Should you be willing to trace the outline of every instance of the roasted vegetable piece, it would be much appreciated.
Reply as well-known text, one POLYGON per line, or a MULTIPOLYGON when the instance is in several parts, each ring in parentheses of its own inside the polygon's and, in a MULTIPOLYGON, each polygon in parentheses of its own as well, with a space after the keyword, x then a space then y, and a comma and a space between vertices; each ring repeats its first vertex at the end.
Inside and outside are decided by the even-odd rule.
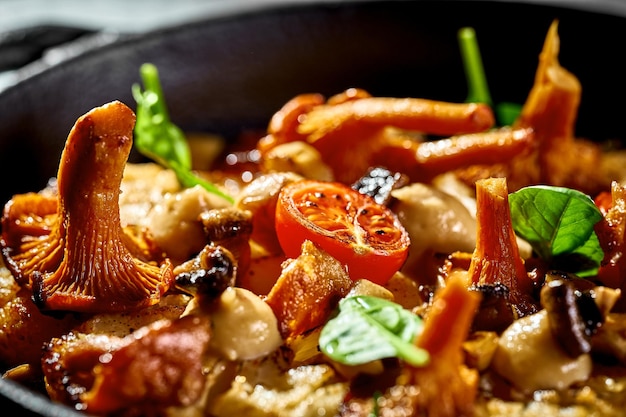
POLYGON ((102 355, 99 363, 94 369, 95 380, 91 389, 80 396, 84 409, 90 413, 103 414, 126 409, 135 410, 144 415, 160 412, 167 406, 189 405, 199 398, 206 382, 203 366, 211 337, 210 326, 207 319, 199 316, 188 316, 174 321, 164 320, 155 323, 124 339, 125 345, 111 353, 102 355))
POLYGON ((251 250, 249 241, 253 230, 253 220, 251 211, 228 207, 230 208, 208 210, 200 214, 200 221, 206 236, 211 245, 223 247, 232 254, 236 264, 236 269, 237 275, 241 275, 245 274, 250 264, 251 250))
POLYGON ((268 135, 259 141, 259 148, 262 152, 266 151, 279 144, 305 139, 305 135, 299 133, 297 129, 300 122, 300 117, 308 112, 316 106, 324 103, 324 97, 320 94, 311 93, 313 94, 302 94, 295 97, 290 100, 277 112, 271 118, 268 128, 268 135))
POLYGON ((353 183, 371 167, 381 165, 391 170, 406 173, 412 181, 428 181, 447 170, 479 163, 491 163, 508 161, 529 147, 532 137, 531 129, 504 129, 493 132, 485 132, 494 125, 493 115, 488 105, 472 103, 453 103, 411 98, 371 97, 366 91, 351 89, 326 100, 318 94, 305 94, 294 97, 274 115, 268 129, 268 135, 259 141, 257 147, 262 156, 268 155, 271 149, 279 145, 294 141, 302 141, 312 145, 320 152, 323 162, 332 169, 335 180, 345 183, 353 183), (444 136, 454 135, 451 139, 422 143, 420 133, 444 136))
MULTIPOLYGON (((78 324, 67 330, 60 336, 51 337, 39 349, 39 357, 40 367, 45 377, 45 388, 49 396, 55 401, 67 404, 76 404, 79 400, 79 395, 89 390, 93 385, 95 376, 93 372, 94 367, 100 362, 101 355, 110 353, 126 345, 134 337, 126 338, 138 329, 145 328, 159 321, 178 319, 185 310, 185 305, 177 302, 181 297, 172 294, 165 302, 139 310, 105 314, 96 314, 78 324)), ((139 335, 144 333, 134 333, 139 335)))
POLYGON ((378 401, 381 415, 419 415, 445 417, 472 415, 477 391, 478 377, 477 371, 469 369, 463 364, 464 356, 462 345, 466 339, 480 298, 478 294, 467 289, 467 275, 463 272, 457 272, 449 277, 445 286, 437 291, 430 310, 424 320, 424 328, 416 342, 419 347, 429 351, 431 361, 423 367, 415 367, 408 365, 403 368, 395 386, 386 391, 378 401))
POLYGON ((523 259, 521 257, 512 225, 508 200, 508 191, 505 178, 492 178, 478 181, 476 185, 477 219, 477 238, 476 245, 469 271, 472 282, 476 285, 503 283, 509 290, 509 300, 515 307, 518 314, 522 316, 536 311, 536 307, 531 298, 533 283, 526 271, 523 259))
POLYGON ((602 150, 598 144, 575 137, 575 127, 582 91, 580 83, 576 76, 560 65, 558 58, 560 46, 560 39, 558 33, 558 21, 554 20, 548 30, 540 56, 533 86, 523 106, 519 118, 511 125, 515 129, 533 129, 534 139, 527 149, 531 151, 507 162, 490 166, 473 167, 462 172, 461 176, 467 181, 473 183, 478 179, 493 176, 507 177, 509 189, 513 191, 530 184, 545 184, 573 188, 592 195, 605 188, 610 184, 601 167, 602 150))
POLYGON ((234 285, 235 279, 236 261, 232 254, 228 251, 222 248, 210 245, 207 245, 196 257, 176 267, 174 271, 176 275, 176 287, 184 291, 197 297, 205 298, 209 300, 217 298, 225 289, 234 285))
MULTIPOLYGON (((569 141, 574 137, 574 129, 580 101, 581 87, 579 80, 559 63, 558 58, 560 46, 560 40, 558 34, 558 21, 553 21, 546 36, 540 56, 533 87, 530 91, 519 118, 515 123, 520 126, 531 127, 536 130, 540 146, 539 154, 540 158, 548 156, 560 140, 569 141)), ((541 167, 547 170, 548 166, 541 167)), ((550 175, 546 170, 545 175, 550 175)))
MULTIPOLYGON (((118 202, 123 171, 132 146, 132 131, 135 117, 131 109, 116 101, 94 109, 78 119, 68 136, 61 158, 58 173, 58 206, 52 222, 48 203, 43 212, 37 211, 39 204, 7 204, 3 218, 2 253, 11 271, 20 283, 32 286, 34 299, 42 309, 90 312, 108 312, 139 308, 155 304, 173 282, 172 265, 166 260, 161 267, 136 259, 124 244, 118 202), (33 235, 18 225, 20 218, 45 219, 33 235), (25 211, 31 207, 36 211, 25 211)), ((14 201, 23 201, 21 197, 14 201)))
POLYGON ((40 362, 44 377, 45 389, 49 397, 54 401, 66 404, 75 404, 80 401, 79 396, 90 389, 93 385, 94 381, 93 369, 99 362, 101 355, 111 352, 120 348, 124 345, 124 337, 108 334, 89 334, 76 331, 72 331, 62 336, 52 338, 44 345, 40 362))
POLYGON ((517 314, 509 300, 509 288, 503 284, 499 282, 492 284, 475 284, 470 288, 474 291, 481 293, 481 302, 473 323, 472 331, 489 331, 501 333, 517 318, 517 314))
MULTIPOLYGON (((414 180, 426 181, 446 172, 472 164, 491 164, 504 163, 526 153, 532 145, 534 138, 534 132, 527 128, 512 129, 505 127, 487 132, 458 135, 443 139, 410 145, 404 141, 403 146, 395 143, 393 148, 400 161, 406 165, 405 172, 414 180), (403 155, 410 149, 414 159, 412 162, 408 155, 403 155)), ((378 155, 383 156, 391 148, 385 147, 378 155)))
POLYGON ((53 269, 57 267, 61 260, 62 252, 57 244, 59 240, 58 209, 58 199, 51 196, 33 193, 16 195, 5 205, 2 218, 2 237, 0 241, 4 263, 11 272, 17 283, 30 289, 32 283, 31 276, 34 271, 53 269))
POLYGON ((574 136, 574 130, 581 94, 581 87, 577 78, 559 64, 558 57, 560 46, 560 40, 558 34, 558 21, 553 21, 546 36, 543 48, 541 52, 533 86, 523 107, 522 112, 515 125, 534 128, 536 134, 538 147, 536 154, 539 173, 538 181, 549 184, 569 186, 567 177, 576 178, 575 173, 585 166, 595 167, 598 165, 581 161, 582 153, 575 152, 571 155, 574 159, 571 164, 563 158, 570 155, 569 148, 575 145, 574 136))
POLYGON ((301 255, 294 259, 288 260, 284 265, 283 272, 267 296, 266 300, 274 312, 277 318, 281 335, 286 339, 300 335, 307 331, 324 324, 328 320, 335 309, 340 299, 346 296, 352 287, 353 282, 338 261, 309 241, 305 241, 302 245, 301 255))
POLYGON ((298 128, 299 133, 310 135, 309 140, 316 141, 340 129, 348 129, 352 123, 364 123, 378 127, 393 126, 403 129, 431 133, 437 135, 452 135, 464 133, 483 131, 493 126, 494 122, 493 115, 490 108, 484 104, 470 103, 452 103, 414 98, 365 97, 358 100, 352 100, 332 105, 322 105, 314 108, 306 114, 298 128))

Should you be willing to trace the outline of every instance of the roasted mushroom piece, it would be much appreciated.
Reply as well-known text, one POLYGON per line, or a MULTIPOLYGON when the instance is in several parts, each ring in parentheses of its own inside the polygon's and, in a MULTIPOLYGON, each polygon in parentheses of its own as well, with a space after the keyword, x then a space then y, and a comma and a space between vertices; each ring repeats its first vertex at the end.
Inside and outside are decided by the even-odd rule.
POLYGON ((251 258, 250 240, 253 229, 253 219, 251 211, 230 207, 228 208, 208 210, 200 214, 199 219, 203 227, 204 232, 211 245, 223 247, 233 255, 236 262, 237 275, 241 275, 245 274, 249 267, 251 258))
POLYGON ((212 300, 220 296, 226 288, 234 286, 235 281, 236 261, 231 252, 218 246, 206 245, 204 249, 194 258, 176 267, 174 270, 176 274, 176 287, 184 292, 199 298, 212 300))
POLYGON ((32 288, 34 300, 43 310, 62 310, 84 312, 109 312, 140 308, 157 303, 174 281, 171 263, 165 259, 160 267, 151 262, 147 263, 135 257, 125 244, 124 233, 120 222, 119 201, 120 187, 125 165, 131 149, 135 116, 131 109, 116 100, 90 111, 78 119, 70 132, 61 157, 57 178, 58 196, 57 200, 38 194, 17 195, 5 207, 2 222, 2 254, 7 266, 20 284, 32 288))
POLYGON ((595 302, 593 292, 577 290, 573 283, 562 279, 551 279, 541 288, 541 302, 547 313, 549 325, 554 337, 558 340, 562 347, 571 357, 575 358, 583 354, 591 352, 591 339, 601 325, 604 320, 603 314, 595 302))
POLYGON ((54 338, 46 345, 42 362, 48 395, 53 399, 94 415, 160 415, 166 407, 187 406, 198 400, 206 383, 205 368, 211 334, 211 327, 206 316, 188 316, 177 319, 161 319, 140 328, 125 337, 102 334, 71 333, 61 338, 54 338))
POLYGON ((476 182, 477 220, 477 240, 469 270, 473 285, 498 284, 505 285, 508 289, 509 300, 520 317, 533 313, 538 309, 532 297, 534 284, 526 271, 524 261, 521 257, 513 228, 508 201, 508 191, 506 179, 502 178, 489 178, 476 182))
POLYGON ((371 167, 382 166, 394 172, 400 172, 408 176, 412 182, 429 182, 438 175, 450 170, 478 163, 494 163, 510 160, 528 149, 533 139, 533 130, 524 128, 488 130, 494 126, 495 120, 491 109, 486 104, 472 103, 455 103, 413 98, 372 97, 366 90, 349 89, 326 100, 319 94, 301 94, 288 101, 272 118, 268 127, 268 134, 259 141, 257 147, 263 161, 271 157, 271 151, 278 146, 299 141, 313 146, 320 155, 323 163, 329 167, 335 180, 348 184, 355 182, 371 167), (439 137, 453 136, 431 141, 424 140, 427 135, 439 137))
POLYGON ((558 33, 558 20, 554 20, 551 24, 545 38, 535 76, 534 83, 524 104, 520 116, 512 126, 514 131, 525 129, 533 131, 533 137, 523 154, 519 154, 507 161, 503 159, 496 164, 471 166, 458 172, 459 177, 468 183, 475 183, 478 179, 496 176, 507 178, 509 190, 515 191, 529 184, 546 184, 577 189, 590 195, 594 195, 610 186, 610 176, 603 166, 604 153, 600 144, 575 136, 575 130, 582 91, 581 84, 577 77, 559 63, 560 41, 558 33))
MULTIPOLYGON (((97 415, 163 415, 166 408, 194 406, 204 392, 205 385, 209 383, 207 376, 218 359, 212 346, 220 344, 213 335, 224 331, 232 334, 233 327, 251 333, 244 323, 235 321, 237 326, 223 326, 214 323, 219 312, 221 296, 235 281, 235 260, 228 250, 218 246, 207 245, 196 257, 174 268, 176 288, 194 297, 181 309, 182 305, 169 305, 170 299, 161 304, 129 313, 99 314, 64 336, 55 338, 46 345, 41 363, 46 380, 46 389, 51 398, 97 415)), ((242 349, 249 349, 250 343, 240 343, 242 349)), ((277 327, 273 332, 278 335, 277 327)))
POLYGON ((509 300, 509 288, 500 282, 490 284, 478 284, 472 285, 470 289, 481 294, 481 301, 473 322, 472 331, 490 331, 500 333, 513 323, 517 316, 516 312, 509 300))

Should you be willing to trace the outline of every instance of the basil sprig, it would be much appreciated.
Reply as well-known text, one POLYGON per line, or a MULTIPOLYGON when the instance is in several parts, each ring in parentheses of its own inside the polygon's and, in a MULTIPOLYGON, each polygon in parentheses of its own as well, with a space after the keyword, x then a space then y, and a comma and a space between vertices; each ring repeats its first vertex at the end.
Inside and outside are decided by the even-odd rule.
POLYGON ((168 112, 157 69, 153 64, 145 63, 140 67, 140 74, 145 88, 143 92, 138 84, 132 85, 132 94, 137 103, 137 118, 134 133, 134 144, 139 152, 175 172, 180 183, 185 187, 191 187, 198 185, 232 203, 234 201, 232 197, 222 192, 219 188, 197 176, 192 172, 191 159, 191 153, 185 135, 178 126, 171 122, 168 112))
POLYGON ((398 357, 415 366, 422 366, 428 363, 429 355, 427 351, 418 347, 415 343, 417 336, 421 333, 423 326, 421 319, 416 315, 393 302, 372 296, 355 296, 342 299, 339 304, 339 314, 329 321, 322 330, 319 340, 320 348, 325 355, 340 363, 348 365, 361 365, 375 360, 392 357, 398 357))
POLYGON ((529 242, 536 254, 554 268, 584 276, 596 274, 604 255, 594 228, 595 224, 602 219, 602 214, 590 197, 579 191, 562 187, 546 186, 529 186, 510 194, 509 198, 513 227, 516 234, 529 242))

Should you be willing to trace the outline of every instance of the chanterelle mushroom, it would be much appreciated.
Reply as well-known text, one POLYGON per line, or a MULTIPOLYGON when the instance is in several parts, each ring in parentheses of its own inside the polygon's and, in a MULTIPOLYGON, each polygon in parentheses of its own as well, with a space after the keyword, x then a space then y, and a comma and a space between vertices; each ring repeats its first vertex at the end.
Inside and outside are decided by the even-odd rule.
POLYGON ((37 194, 18 195, 6 205, 2 220, 2 254, 8 267, 21 285, 32 286, 34 299, 42 309, 87 312, 108 312, 139 308, 157 303, 164 292, 172 285, 174 278, 171 263, 166 260, 161 266, 136 259, 123 242, 123 230, 120 222, 119 203, 120 186, 125 165, 131 149, 135 116, 132 110, 117 100, 90 111, 78 119, 69 134, 61 158, 57 177, 58 198, 55 206, 54 199, 37 194))

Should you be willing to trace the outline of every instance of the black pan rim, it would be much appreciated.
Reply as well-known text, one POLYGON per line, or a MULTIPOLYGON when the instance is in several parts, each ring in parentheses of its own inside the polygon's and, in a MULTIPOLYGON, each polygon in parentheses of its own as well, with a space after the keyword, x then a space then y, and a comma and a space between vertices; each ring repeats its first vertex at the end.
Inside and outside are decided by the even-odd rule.
POLYGON ((59 71, 78 60, 88 59, 92 54, 99 54, 111 48, 119 48, 127 45, 140 44, 153 36, 165 36, 169 33, 176 32, 187 29, 192 31, 194 26, 200 26, 219 21, 233 19, 243 19, 247 17, 262 14, 269 14, 308 8, 332 8, 354 6, 370 3, 391 3, 414 2, 427 4, 444 2, 453 3, 464 3, 471 2, 479 4, 501 3, 551 9, 556 9, 610 16, 626 16, 626 3, 619 0, 595 0, 591 1, 577 0, 291 0, 243 1, 232 0, 228 2, 231 6, 197 18, 186 23, 169 25, 142 33, 117 34, 97 33, 86 37, 89 38, 69 47, 75 50, 69 53, 70 57, 59 62, 46 62, 46 60, 37 60, 17 71, 15 75, 15 83, 0 91, 0 95, 9 93, 21 84, 50 72, 59 71))

